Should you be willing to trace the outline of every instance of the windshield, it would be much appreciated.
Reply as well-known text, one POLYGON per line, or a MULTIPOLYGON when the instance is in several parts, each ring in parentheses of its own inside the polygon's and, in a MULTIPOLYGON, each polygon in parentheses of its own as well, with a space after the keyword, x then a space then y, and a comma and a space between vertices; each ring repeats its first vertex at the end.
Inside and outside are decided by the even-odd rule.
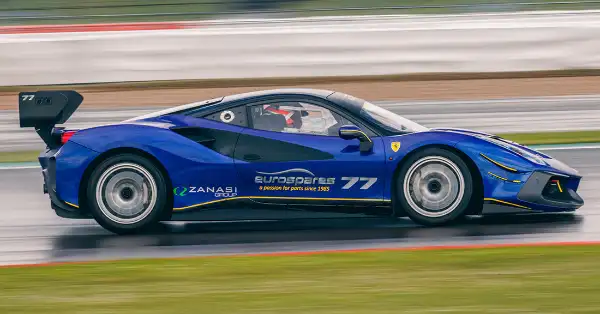
POLYGON ((388 131, 396 133, 409 133, 429 130, 427 128, 381 107, 374 105, 368 102, 364 102, 360 112, 360 116, 380 126, 388 131))

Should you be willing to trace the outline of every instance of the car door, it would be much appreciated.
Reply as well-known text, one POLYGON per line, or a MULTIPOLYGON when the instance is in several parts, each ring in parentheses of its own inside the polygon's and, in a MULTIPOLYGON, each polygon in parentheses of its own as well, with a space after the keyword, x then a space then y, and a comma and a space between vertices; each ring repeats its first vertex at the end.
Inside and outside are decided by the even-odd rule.
POLYGON ((290 97, 247 104, 249 126, 241 132, 234 153, 235 167, 241 192, 255 202, 283 204, 312 208, 318 211, 324 211, 320 206, 328 206, 326 211, 364 211, 364 206, 368 206, 373 213, 390 211, 378 206, 387 202, 383 198, 385 184, 384 177, 385 152, 381 138, 348 114, 343 113, 324 101, 290 97), (368 151, 361 151, 358 139, 346 140, 339 137, 338 130, 343 125, 356 125, 372 140, 372 149, 368 151), (357 205, 362 205, 363 209, 358 209, 357 205))
MULTIPOLYGON (((170 129, 200 145, 183 146, 175 148, 184 150, 186 158, 176 159, 179 163, 176 171, 170 173, 172 179, 174 200, 174 209, 178 212, 186 210, 218 208, 231 204, 237 195, 237 184, 233 158, 235 145, 241 132, 247 126, 245 108, 230 108, 207 115, 206 114, 176 115, 171 117, 179 126, 170 129)), ((172 154, 178 155, 176 151, 169 150, 172 154)))

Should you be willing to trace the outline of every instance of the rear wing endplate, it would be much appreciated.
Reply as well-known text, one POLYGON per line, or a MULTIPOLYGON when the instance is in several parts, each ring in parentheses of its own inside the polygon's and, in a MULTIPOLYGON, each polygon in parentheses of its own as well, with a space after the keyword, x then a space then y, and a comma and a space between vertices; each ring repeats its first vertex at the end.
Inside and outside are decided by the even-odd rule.
POLYGON ((51 138, 52 128, 57 124, 65 123, 71 116, 83 101, 83 96, 75 91, 39 91, 35 92, 21 92, 19 95, 19 116, 20 128, 33 127, 40 136, 49 147, 53 149, 54 144, 51 138))
POLYGON ((19 94, 19 109, 20 127, 39 127, 52 126, 66 122, 82 102, 83 98, 80 94, 74 91, 40 91, 36 92, 23 92, 19 94))

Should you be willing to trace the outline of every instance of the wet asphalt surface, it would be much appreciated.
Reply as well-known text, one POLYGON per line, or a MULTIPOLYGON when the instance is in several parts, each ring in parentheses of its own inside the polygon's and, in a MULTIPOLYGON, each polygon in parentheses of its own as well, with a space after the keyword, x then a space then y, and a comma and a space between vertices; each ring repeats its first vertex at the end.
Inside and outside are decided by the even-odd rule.
POLYGON ((42 193, 42 180, 39 169, 24 169, 0 170, 0 264, 11 264, 144 257, 159 257, 305 251, 439 245, 499 243, 522 243, 552 241, 600 241, 600 193, 596 192, 600 189, 600 149, 544 151, 574 167, 584 176, 579 192, 587 202, 576 214, 548 214, 474 217, 458 225, 436 228, 417 226, 407 219, 328 219, 291 221, 286 222, 254 221, 222 223, 167 223, 145 234, 130 236, 119 236, 109 233, 90 220, 70 220, 57 217, 50 207, 48 197, 42 193))

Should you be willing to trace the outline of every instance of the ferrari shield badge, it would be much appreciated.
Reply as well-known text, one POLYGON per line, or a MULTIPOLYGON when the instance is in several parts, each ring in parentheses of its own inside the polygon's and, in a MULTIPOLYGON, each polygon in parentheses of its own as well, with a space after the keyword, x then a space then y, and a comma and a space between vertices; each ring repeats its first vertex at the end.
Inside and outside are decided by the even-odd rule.
POLYGON ((391 149, 395 152, 396 152, 400 149, 401 145, 401 143, 399 142, 391 142, 391 149))

